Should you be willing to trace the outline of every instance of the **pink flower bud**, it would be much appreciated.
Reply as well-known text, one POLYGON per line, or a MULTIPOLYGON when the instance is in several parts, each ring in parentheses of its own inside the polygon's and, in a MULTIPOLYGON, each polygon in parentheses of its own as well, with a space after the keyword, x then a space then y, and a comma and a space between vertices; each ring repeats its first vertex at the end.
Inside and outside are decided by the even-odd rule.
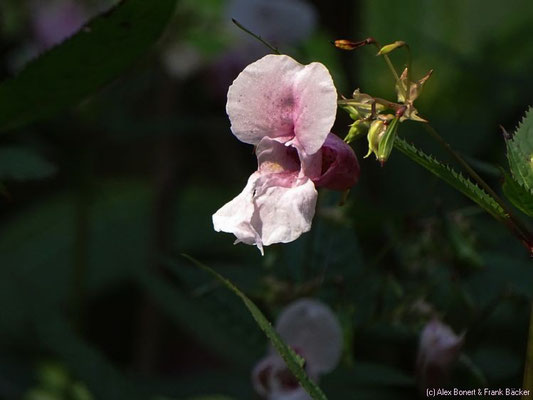
POLYGON ((424 328, 421 335, 418 352, 416 368, 419 385, 423 388, 432 388, 437 387, 446 382, 450 371, 454 363, 458 357, 464 340, 464 335, 456 335, 449 326, 445 325, 437 319, 432 319, 424 328))
POLYGON ((326 139, 321 149, 322 155, 322 168, 321 175, 313 181, 317 187, 324 187, 329 189, 342 191, 350 188, 357 183, 360 173, 360 167, 356 156, 352 148, 346 143, 334 134, 330 133, 326 139))

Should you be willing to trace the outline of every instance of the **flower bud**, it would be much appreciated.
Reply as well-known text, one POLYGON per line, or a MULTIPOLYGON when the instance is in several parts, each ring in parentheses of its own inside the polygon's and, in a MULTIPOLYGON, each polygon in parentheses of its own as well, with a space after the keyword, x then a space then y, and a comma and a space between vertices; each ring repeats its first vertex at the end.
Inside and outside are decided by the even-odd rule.
POLYGON ((373 153, 377 155, 379 144, 387 127, 383 121, 379 120, 376 120, 371 123, 368 133, 367 139, 369 148, 368 153, 363 157, 366 158, 373 153))
POLYGON ((464 335, 456 335, 449 326, 445 325, 437 319, 432 319, 424 328, 421 334, 416 365, 417 378, 420 386, 424 388, 440 387, 447 379, 451 368, 458 357, 464 340, 464 335))
POLYGON ((368 133, 369 125, 370 125, 368 121, 360 120, 356 120, 355 122, 350 125, 350 128, 348 133, 344 140, 348 144, 353 142, 355 139, 368 133))
POLYGON ((332 133, 330 133, 321 149, 322 157, 322 164, 321 173, 318 178, 312 179, 317 187, 325 187, 329 189, 342 191, 350 188, 357 183, 360 173, 360 167, 356 156, 352 148, 344 141, 332 133))
POLYGON ((375 43, 375 39, 371 38, 364 39, 366 40, 356 42, 349 40, 344 39, 336 40, 332 43, 338 48, 344 50, 352 50, 371 44, 375 43))
POLYGON ((376 155, 379 162, 383 165, 388 159, 391 153, 393 148, 399 121, 399 117, 395 117, 392 121, 388 126, 382 138, 379 143, 378 148, 376 155))
POLYGON ((407 44, 403 41, 395 41, 394 43, 386 45, 381 48, 377 54, 378 55, 384 55, 389 53, 397 49, 398 48, 403 47, 407 44))

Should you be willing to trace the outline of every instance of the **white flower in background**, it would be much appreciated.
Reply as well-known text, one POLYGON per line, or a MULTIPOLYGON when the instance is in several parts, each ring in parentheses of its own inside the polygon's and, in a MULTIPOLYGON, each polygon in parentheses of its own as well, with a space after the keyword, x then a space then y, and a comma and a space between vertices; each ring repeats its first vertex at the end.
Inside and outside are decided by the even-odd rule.
POLYGON ((209 87, 215 96, 220 97, 226 95, 226 89, 245 66, 251 62, 271 52, 266 46, 238 28, 232 22, 233 18, 259 36, 285 51, 289 47, 298 45, 310 37, 317 25, 317 13, 313 5, 305 0, 229 0, 225 9, 224 19, 226 24, 226 30, 232 41, 225 52, 219 55, 210 69, 209 80, 209 87))
POLYGON ((89 17, 88 12, 81 1, 63 0, 55 0, 51 1, 33 1, 30 8, 31 18, 31 24, 35 39, 40 49, 43 50, 52 46, 58 44, 75 33, 88 21, 89 17))
POLYGON ((235 19, 255 33, 263 37, 268 41, 280 45, 293 46, 307 39, 313 32, 317 24, 317 14, 312 4, 305 0, 227 0, 217 23, 210 26, 215 35, 220 35, 226 43, 224 51, 215 55, 207 54, 198 48, 194 44, 188 43, 180 36, 171 32, 161 55, 162 64, 168 74, 175 79, 185 79, 203 67, 209 67, 208 80, 209 88, 214 95, 221 97, 226 94, 226 89, 241 70, 252 61, 266 55, 269 51, 264 45, 239 29, 231 21, 235 19))
MULTIPOLYGON (((309 2, 302 0, 229 0, 225 13, 228 21, 235 19, 258 35, 270 42, 278 44, 287 44, 292 45, 304 40, 310 36, 315 28, 317 21, 317 15, 315 9, 309 2)), ((233 26, 232 30, 240 41, 248 42, 252 42, 261 46, 256 40, 233 26)))
POLYGON ((435 318, 427 323, 422 332, 420 338, 416 367, 417 376, 419 384, 422 388, 431 388, 438 387, 445 383, 448 377, 450 371, 454 363, 457 359, 464 341, 464 334, 456 335, 451 328, 435 318))
MULTIPOLYGON (((287 345, 291 346, 297 353, 305 359, 305 369, 308 375, 312 380, 317 381, 321 375, 332 371, 337 365, 340 359, 342 350, 342 332, 341 327, 336 317, 328 306, 319 301, 311 299, 301 299, 292 303, 282 311, 276 323, 275 328, 287 345)), ((310 400, 308 395, 288 369, 285 363, 274 348, 270 346, 267 356, 257 363, 252 373, 252 382, 257 393, 267 400, 310 400)))
POLYGON ((83 1, 79 0, 27 0, 25 6, 28 11, 30 39, 19 48, 15 49, 8 57, 8 67, 12 72, 16 72, 20 70, 30 61, 35 58, 40 54, 52 47, 59 44, 74 34, 95 15, 108 9, 119 1, 117 0, 101 0, 98 2, 91 2, 90 6, 83 1))

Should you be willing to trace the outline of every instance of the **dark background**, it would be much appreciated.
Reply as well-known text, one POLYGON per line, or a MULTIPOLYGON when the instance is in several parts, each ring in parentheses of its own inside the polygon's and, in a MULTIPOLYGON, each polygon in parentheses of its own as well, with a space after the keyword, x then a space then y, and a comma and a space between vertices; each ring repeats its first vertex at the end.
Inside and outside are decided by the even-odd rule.
MULTIPOLYGON (((81 104, 0 135, 0 178, 5 194, 0 197, 0 399, 114 398, 195 398, 201 395, 226 395, 233 399, 255 398, 248 376, 266 349, 267 341, 238 300, 180 255, 186 253, 223 273, 248 294, 272 321, 284 305, 301 296, 321 298, 337 313, 346 335, 342 364, 320 382, 329 399, 412 399, 418 396, 414 369, 419 331, 431 315, 438 315, 457 332, 466 332, 465 343, 449 384, 456 387, 521 387, 524 364, 530 301, 533 294, 533 270, 526 249, 503 227, 469 201, 396 151, 382 169, 372 157, 362 159, 368 148, 364 139, 354 144, 361 163, 361 179, 341 208, 339 193, 322 190, 312 231, 291 244, 269 246, 263 258, 253 246, 233 245, 233 236, 212 231, 211 215, 239 192, 256 166, 252 148, 232 136, 224 107, 227 87, 245 65, 269 52, 229 23, 228 0, 181 1, 162 39, 108 86, 94 91, 81 104), (178 61, 176 69, 168 68, 168 57, 178 61), (431 308, 429 313, 420 311, 420 303, 431 308)), ((416 105, 420 112, 500 192, 501 167, 508 167, 499 123, 512 132, 532 101, 533 7, 530 1, 328 1, 307 1, 316 18, 314 25, 257 10, 244 10, 241 22, 301 62, 322 61, 331 71, 339 92, 349 97, 354 89, 394 100, 394 81, 373 47, 345 53, 334 48, 329 41, 342 38, 358 40, 371 36, 383 43, 406 40, 412 49, 415 78, 435 69, 416 105)), ((24 60, 43 51, 35 27, 35 9, 54 3, 1 0, 0 75, 4 80, 16 74, 24 60)), ((405 122, 398 134, 446 162, 450 161, 415 122, 405 122)), ((342 138, 348 131, 349 118, 340 110, 334 130, 342 138)), ((405 53, 401 49, 390 55, 398 70, 405 62, 405 53)), ((84 3, 89 19, 104 4, 84 3)))

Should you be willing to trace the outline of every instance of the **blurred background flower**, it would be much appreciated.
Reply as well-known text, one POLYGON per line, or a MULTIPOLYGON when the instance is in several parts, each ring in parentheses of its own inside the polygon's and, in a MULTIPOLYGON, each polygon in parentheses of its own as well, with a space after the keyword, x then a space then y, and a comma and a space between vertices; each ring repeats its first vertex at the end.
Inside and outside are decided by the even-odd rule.
POLYGON ((426 324, 421 334, 416 364, 417 374, 419 380, 419 384, 425 393, 425 388, 436 388, 443 387, 449 377, 451 369, 454 363, 458 359, 464 340, 464 334, 460 335, 456 335, 451 328, 437 319, 433 319, 426 324))
MULTIPOLYGON (((303 298, 295 301, 283 309, 277 320, 275 327, 281 338, 299 355, 305 360, 305 369, 310 378, 317 381, 321 375, 331 372, 338 364, 341 355, 343 340, 341 327, 335 315, 326 304, 316 300, 303 298)), ((268 355, 257 363, 252 373, 252 380, 255 390, 264 398, 271 400, 311 399, 288 369, 283 360, 270 345, 268 355)))

